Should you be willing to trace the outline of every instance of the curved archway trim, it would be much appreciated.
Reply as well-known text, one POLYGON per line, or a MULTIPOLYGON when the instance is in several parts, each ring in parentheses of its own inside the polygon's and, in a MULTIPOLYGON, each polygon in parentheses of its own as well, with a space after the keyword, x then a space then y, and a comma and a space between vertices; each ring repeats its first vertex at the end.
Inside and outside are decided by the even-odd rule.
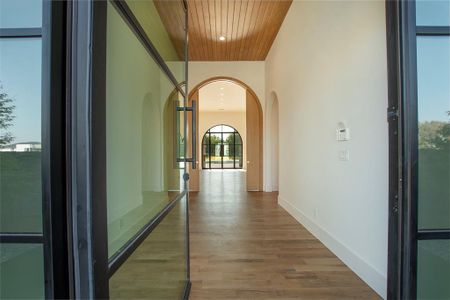
MULTIPOLYGON (((199 100, 199 90, 203 87, 211 83, 219 81, 228 81, 236 84, 242 87, 246 90, 246 97, 247 113, 246 117, 247 129, 247 138, 255 138, 255 142, 247 141, 247 157, 248 161, 243 163, 247 163, 247 190, 256 190, 263 191, 263 113, 262 104, 259 98, 252 88, 239 79, 227 76, 215 76, 202 81, 189 91, 188 96, 188 106, 192 105, 192 100, 199 100), (249 149, 248 145, 256 145, 256 149, 249 149)), ((200 190, 200 173, 198 168, 189 170, 190 176, 190 181, 189 186, 192 191, 196 191, 200 190)), ((197 105, 197 128, 199 128, 199 119, 200 117, 198 109, 199 105, 197 105)), ((197 131, 197 141, 199 141, 199 134, 197 131)), ((197 167, 199 164, 199 160, 197 159, 197 167)), ((188 142, 188 149, 190 148, 189 141, 188 142)), ((188 124, 190 123, 188 119, 188 124)))

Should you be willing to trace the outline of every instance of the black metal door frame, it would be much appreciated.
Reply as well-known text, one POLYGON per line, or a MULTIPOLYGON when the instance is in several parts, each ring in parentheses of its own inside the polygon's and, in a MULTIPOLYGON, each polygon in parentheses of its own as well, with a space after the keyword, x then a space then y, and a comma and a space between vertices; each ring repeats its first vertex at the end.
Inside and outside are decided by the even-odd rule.
POLYGON ((388 299, 416 299, 417 285, 417 244, 418 240, 435 239, 450 239, 450 230, 418 230, 418 223, 418 128, 417 63, 416 44, 417 36, 424 35, 450 35, 450 26, 416 26, 416 1, 394 1, 386 0, 386 18, 388 73, 388 109, 389 133, 389 224, 388 247, 388 270, 387 295, 388 299))

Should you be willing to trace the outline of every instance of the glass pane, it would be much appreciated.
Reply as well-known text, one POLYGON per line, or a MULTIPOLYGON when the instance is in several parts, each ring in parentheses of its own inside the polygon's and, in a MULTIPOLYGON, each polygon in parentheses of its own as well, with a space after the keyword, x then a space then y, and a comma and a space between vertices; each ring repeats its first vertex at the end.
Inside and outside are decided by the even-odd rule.
POLYGON ((210 132, 217 133, 217 132, 221 132, 223 131, 222 129, 222 125, 217 125, 219 126, 212 127, 210 130, 210 132))
POLYGON ((416 24, 419 26, 450 26, 450 1, 446 0, 416 0, 416 24))
POLYGON ((0 0, 0 28, 29 28, 34 27, 34 28, 42 26, 42 0, 0 0))
POLYGON ((28 244, 0 244, 0 299, 44 299, 44 276, 43 249, 42 245, 28 244))
POLYGON ((234 142, 234 135, 231 133, 223 133, 222 137, 223 139, 223 143, 226 144, 231 144, 231 146, 234 142))
POLYGON ((235 130, 235 129, 231 127, 226 125, 222 125, 222 131, 225 132, 234 132, 235 130))
POLYGON ((234 168, 234 145, 224 144, 226 145, 223 145, 224 150, 223 151, 223 168, 234 168))
POLYGON ((186 215, 186 198, 184 197, 169 213, 130 257, 110 279, 109 285, 111 299, 181 299, 184 291, 187 280, 186 215))
POLYGON ((450 299, 450 240, 423 240, 418 242, 418 254, 417 265, 418 269, 417 276, 417 299, 450 299))
POLYGON ((203 144, 202 154, 203 156, 203 162, 202 167, 203 169, 210 168, 209 161, 209 145, 207 144, 203 144))
POLYGON ((235 148, 235 168, 242 168, 243 164, 242 149, 242 145, 236 145, 235 148))
POLYGON ((235 133, 235 143, 238 144, 242 144, 242 139, 239 133, 235 133))
POLYGON ((180 83, 185 81, 185 29, 185 15, 183 1, 138 1, 128 0, 127 3, 141 25, 157 50, 162 57, 177 80, 180 83))
POLYGON ((4 232, 42 232, 41 166, 41 38, 29 38, 27 39, 0 39, 0 94, 1 108, 6 112, 1 116, 0 139, 0 230, 4 232))
POLYGON ((449 119, 450 103, 450 37, 418 37, 417 42, 418 95, 419 139, 419 181, 418 188, 419 192, 418 207, 419 228, 437 229, 450 228, 450 123, 449 119))
POLYGON ((112 5, 108 1, 107 32, 106 118, 107 160, 107 189, 109 257, 114 254, 179 193, 183 187, 184 163, 177 163, 176 156, 182 154, 180 148, 184 146, 184 121, 175 114, 176 106, 183 101, 179 94, 112 5))
POLYGON ((221 168, 222 166, 222 155, 221 134, 219 133, 211 133, 210 136, 211 150, 210 148, 211 162, 211 168, 221 168))

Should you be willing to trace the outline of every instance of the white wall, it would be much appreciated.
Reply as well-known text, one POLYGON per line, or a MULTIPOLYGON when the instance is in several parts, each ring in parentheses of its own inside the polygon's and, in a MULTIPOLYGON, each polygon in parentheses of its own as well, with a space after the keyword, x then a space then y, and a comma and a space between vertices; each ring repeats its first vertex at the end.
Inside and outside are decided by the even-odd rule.
MULTIPOLYGON (((246 169, 246 151, 247 147, 246 138, 246 112, 220 112, 200 111, 199 126, 199 134, 198 149, 203 149, 202 148, 201 145, 203 137, 207 130, 216 125, 224 124, 229 125, 233 127, 240 133, 243 143, 243 168, 246 169)), ((201 169, 201 159, 199 156, 199 165, 201 169)), ((201 155, 201 150, 200 151, 199 155, 201 155)))
POLYGON ((284 207, 374 289, 382 296, 386 296, 388 214, 388 125, 386 121, 387 93, 386 41, 385 30, 385 9, 383 1, 305 1, 300 2, 294 1, 266 60, 266 100, 273 91, 279 99, 280 159, 279 203, 284 207), (346 121, 351 131, 351 140, 347 142, 336 142, 335 131, 338 121, 346 121), (338 161, 338 150, 349 150, 350 161, 338 161))
POLYGON ((268 132, 266 124, 265 113, 266 86, 265 81, 265 61, 244 61, 228 62, 189 62, 189 69, 188 77, 189 85, 189 91, 201 82, 212 77, 223 76, 235 78, 247 84, 256 94, 260 101, 263 112, 263 137, 264 153, 263 164, 264 170, 263 179, 264 191, 268 190, 270 181, 268 178, 266 165, 268 164, 269 160, 267 156, 268 151, 266 141, 266 132, 268 132))

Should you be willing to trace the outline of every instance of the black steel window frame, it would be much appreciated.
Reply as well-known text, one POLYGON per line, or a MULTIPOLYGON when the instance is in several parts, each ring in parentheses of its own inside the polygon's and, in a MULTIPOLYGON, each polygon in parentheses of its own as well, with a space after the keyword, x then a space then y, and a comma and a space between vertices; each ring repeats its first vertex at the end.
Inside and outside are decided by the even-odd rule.
POLYGON ((221 125, 216 125, 208 129, 204 135, 202 139, 202 169, 242 169, 243 159, 243 143, 242 138, 239 132, 233 127, 229 125, 223 124, 219 124, 221 125), (211 143, 211 134, 220 134, 220 142, 221 164, 221 168, 211 168, 211 150, 213 145, 217 145, 211 143), (224 155, 224 141, 223 134, 233 134, 233 145, 232 143, 233 151, 233 167, 224 167, 223 161, 224 155), (226 126, 234 129, 234 131, 225 131, 211 132, 211 130, 219 126, 226 126), (241 159, 241 163, 236 168, 236 146, 240 146, 241 159), (208 167, 205 161, 205 146, 207 147, 208 161, 209 166, 208 167), (205 140, 208 136, 208 143, 205 143, 205 140), (236 143, 236 140, 240 141, 240 143, 236 143), (238 139, 235 138, 238 136, 238 139))
MULTIPOLYGON (((70 79, 70 110, 71 122, 69 130, 70 137, 71 175, 74 180, 71 193, 72 205, 71 209, 73 226, 72 230, 74 250, 74 268, 75 278, 74 289, 76 298, 92 298, 105 299, 109 298, 109 279, 184 196, 186 197, 187 277, 183 298, 188 299, 191 284, 189 270, 189 244, 188 193, 186 188, 175 198, 156 216, 151 220, 110 259, 108 258, 106 178, 106 37, 107 1, 90 1, 71 1, 69 10, 71 15, 69 36, 70 65, 69 69, 70 79)), ((182 94, 186 105, 186 82, 177 82, 175 78, 132 12, 125 1, 117 0, 109 1, 119 13, 146 50, 173 84, 176 90, 182 94)), ((186 21, 185 34, 185 61, 187 58, 187 2, 183 1, 186 21)), ((185 71, 187 76, 187 60, 185 71)))
POLYGON ((450 36, 450 26, 416 26, 416 1, 394 1, 386 0, 386 23, 388 70, 388 101, 389 141, 389 224, 388 247, 388 270, 387 295, 388 299, 417 299, 417 244, 419 240, 427 240, 450 239, 450 229, 418 229, 418 137, 417 52, 417 36, 450 36))
POLYGON ((65 50, 65 33, 66 5, 65 1, 57 1, 43 0, 42 5, 42 25, 38 28, 0 28, 0 39, 17 39, 40 38, 42 47, 41 96, 41 140, 42 148, 41 152, 42 186, 42 233, 0 233, 0 243, 37 244, 43 244, 44 275, 45 297, 49 299, 58 298, 71 298, 71 270, 69 254, 66 192, 65 131, 64 133, 65 113, 64 90, 65 50))

